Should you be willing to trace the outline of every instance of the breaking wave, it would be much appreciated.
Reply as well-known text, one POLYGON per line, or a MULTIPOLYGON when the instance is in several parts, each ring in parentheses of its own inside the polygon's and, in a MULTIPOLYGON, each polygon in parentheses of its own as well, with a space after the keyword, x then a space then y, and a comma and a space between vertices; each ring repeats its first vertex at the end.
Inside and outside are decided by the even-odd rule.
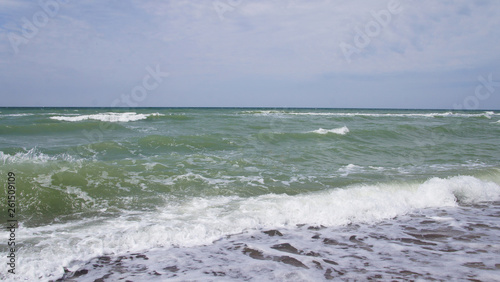
POLYGON ((146 114, 138 114, 134 112, 127 112, 123 113, 103 113, 88 115, 66 116, 54 116, 49 118, 56 120, 75 122, 86 120, 96 120, 108 122, 125 122, 143 120, 155 116, 163 116, 163 114, 156 113, 146 114))
POLYGON ((349 131, 349 129, 345 126, 344 126, 340 128, 330 129, 329 130, 327 129, 320 128, 317 130, 311 131, 312 133, 325 134, 331 133, 343 135, 347 134, 349 131))

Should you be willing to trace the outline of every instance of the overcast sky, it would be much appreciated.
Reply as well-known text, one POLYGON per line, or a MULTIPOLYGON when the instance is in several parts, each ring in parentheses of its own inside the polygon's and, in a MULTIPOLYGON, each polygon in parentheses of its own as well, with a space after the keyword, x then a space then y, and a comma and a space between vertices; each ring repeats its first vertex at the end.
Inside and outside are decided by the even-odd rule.
POLYGON ((0 106, 164 106, 308 107, 359 108, 431 108, 500 109, 500 1, 476 0, 451 1, 381 0, 179 0, 172 1, 142 0, 78 1, 74 0, 1 0, 0 5, 0 106))

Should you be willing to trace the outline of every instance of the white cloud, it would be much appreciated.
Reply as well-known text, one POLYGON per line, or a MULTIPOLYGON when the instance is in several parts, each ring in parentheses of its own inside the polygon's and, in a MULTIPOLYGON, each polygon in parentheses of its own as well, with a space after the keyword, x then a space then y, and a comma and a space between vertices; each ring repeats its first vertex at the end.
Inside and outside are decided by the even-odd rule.
POLYGON ((312 80, 333 75, 372 75, 423 72, 472 70, 499 64, 500 58, 497 47, 500 42, 500 1, 455 1, 451 2, 424 0, 420 1, 400 0, 403 11, 392 15, 387 25, 381 28, 359 52, 351 55, 349 64, 339 46, 342 42, 355 46, 357 31, 376 21, 372 13, 387 10, 391 0, 383 1, 354 0, 350 1, 314 0, 266 0, 219 1, 235 5, 221 19, 211 0, 145 1, 134 0, 117 2, 113 6, 99 1, 71 2, 60 9, 59 13, 29 42, 20 46, 20 53, 14 56, 6 39, 8 31, 20 33, 21 17, 30 18, 39 7, 37 3, 8 0, 0 4, 5 13, 15 12, 16 17, 0 23, 4 28, 0 30, 0 59, 5 80, 29 72, 33 77, 40 73, 56 77, 77 76, 126 84, 140 78, 145 66, 160 64, 172 73, 171 79, 185 79, 187 85, 193 80, 245 81, 245 77, 257 77, 275 78, 282 81, 312 80))

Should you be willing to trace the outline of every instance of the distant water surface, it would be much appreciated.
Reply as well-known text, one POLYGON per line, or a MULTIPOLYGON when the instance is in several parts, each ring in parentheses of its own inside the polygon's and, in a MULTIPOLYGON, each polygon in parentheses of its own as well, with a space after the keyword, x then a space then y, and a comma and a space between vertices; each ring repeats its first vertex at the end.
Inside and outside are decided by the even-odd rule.
MULTIPOLYGON (((6 184, 8 171, 16 174, 17 218, 20 225, 16 232, 17 260, 16 275, 7 274, 7 238, 0 242, 0 280, 55 280, 60 278, 92 281, 96 278, 163 281, 168 278, 183 280, 271 280, 316 281, 320 279, 427 279, 450 280, 463 279, 500 280, 500 219, 500 113, 495 111, 278 109, 139 108, 129 110, 80 108, 0 108, 0 171, 6 184)), ((7 201, 1 200, 0 219, 3 224, 8 220, 7 201)), ((8 195, 5 187, 2 198, 8 195)))

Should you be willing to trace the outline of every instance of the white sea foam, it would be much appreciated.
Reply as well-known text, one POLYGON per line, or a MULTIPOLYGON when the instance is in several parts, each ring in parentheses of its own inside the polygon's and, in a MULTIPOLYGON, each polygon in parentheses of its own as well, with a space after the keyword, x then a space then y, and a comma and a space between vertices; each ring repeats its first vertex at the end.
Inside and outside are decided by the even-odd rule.
POLYGON ((482 113, 475 113, 453 112, 448 112, 418 113, 374 113, 352 112, 296 112, 274 111, 268 110, 270 111, 246 111, 242 113, 246 114, 261 115, 261 116, 278 115, 282 116, 287 115, 291 115, 318 116, 327 116, 350 117, 426 117, 430 118, 439 117, 484 117, 489 118, 500 115, 500 113, 496 113, 491 111, 487 111, 482 113))
POLYGON ((105 277, 111 280, 163 281, 173 279, 184 281, 200 281, 213 280, 214 274, 218 280, 293 281, 322 281, 333 276, 342 280, 375 280, 380 281, 399 280, 439 280, 454 281, 469 277, 484 281, 499 281, 500 273, 495 272, 498 255, 498 248, 490 248, 498 245, 499 240, 495 228, 499 221, 494 215, 500 211, 498 204, 493 204, 487 209, 476 207, 443 207, 426 209, 413 214, 398 216, 398 220, 386 220, 377 224, 356 224, 342 227, 328 228, 310 226, 286 228, 280 228, 278 234, 262 230, 250 230, 223 238, 211 244, 190 248, 157 249, 138 254, 130 254, 110 257, 109 261, 95 258, 82 268, 90 271, 83 276, 86 282, 105 277), (295 265, 287 264, 286 260, 295 260, 295 265), (428 234, 439 238, 425 238, 428 234), (414 235, 419 239, 411 239, 414 235))
POLYGON ((338 169, 338 172, 340 172, 342 176, 346 176, 350 174, 355 172, 359 172, 363 170, 363 167, 352 164, 349 164, 345 166, 338 169))
POLYGON ((39 152, 37 148, 33 148, 25 152, 19 152, 13 155, 9 154, 6 154, 2 151, 0 151, 0 161, 4 163, 4 164, 9 163, 20 163, 25 162, 42 163, 50 161, 58 160, 62 160, 72 162, 77 160, 75 158, 67 154, 59 154, 54 156, 50 156, 41 152, 39 152))
POLYGON ((283 112, 275 111, 267 110, 264 110, 260 111, 245 111, 242 113, 247 114, 265 115, 267 115, 281 113, 283 112))
POLYGON ((35 114, 30 113, 21 113, 19 114, 4 114, 0 115, 0 117, 16 117, 31 116, 35 114))
MULTIPOLYGON (((106 254, 123 254, 129 252, 139 252, 159 247, 182 246, 197 246, 211 243, 229 234, 235 234, 258 228, 292 228, 298 224, 337 226, 352 223, 374 223, 424 208, 456 206, 457 202, 470 203, 499 200, 500 196, 500 186, 496 183, 484 181, 470 176, 459 176, 446 179, 434 178, 420 184, 401 183, 395 184, 365 185, 301 195, 270 194, 249 198, 242 198, 234 196, 221 196, 209 198, 193 198, 180 201, 166 200, 166 204, 154 212, 132 211, 122 211, 120 217, 85 219, 81 221, 33 228, 27 227, 18 229, 16 234, 30 248, 20 248, 16 254, 22 261, 15 270, 19 273, 12 278, 19 280, 46 280, 55 279, 65 274, 62 265, 75 270, 91 258, 106 254)), ((6 273, 7 264, 0 264, 0 273, 6 273)))
POLYGON ((313 132, 311 133, 325 134, 332 133, 336 134, 343 135, 347 134, 349 131, 349 129, 345 126, 342 127, 333 129, 326 129, 320 128, 316 130, 310 132, 313 132))
POLYGON ((49 118, 62 121, 69 121, 73 122, 87 120, 96 120, 110 122, 125 122, 142 120, 146 119, 151 116, 165 116, 162 114, 157 113, 145 114, 138 114, 134 112, 117 113, 110 112, 106 113, 102 113, 90 115, 66 116, 54 116, 49 118))
POLYGON ((224 177, 220 178, 211 178, 203 176, 203 175, 190 172, 187 173, 182 175, 180 175, 174 176, 163 179, 151 179, 152 182, 161 183, 159 184, 166 185, 174 185, 182 181, 191 181, 196 180, 204 182, 210 185, 226 185, 230 183, 234 182, 234 180, 230 180, 229 177, 222 176, 224 177))

